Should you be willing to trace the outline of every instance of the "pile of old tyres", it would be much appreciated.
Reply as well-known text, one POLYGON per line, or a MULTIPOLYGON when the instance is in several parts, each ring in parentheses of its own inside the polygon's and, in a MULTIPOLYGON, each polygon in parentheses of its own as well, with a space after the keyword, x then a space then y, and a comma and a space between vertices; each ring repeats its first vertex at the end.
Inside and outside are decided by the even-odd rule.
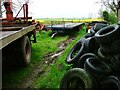
POLYGON ((112 25, 107 25, 101 28, 100 29, 99 23, 99 31, 97 25, 96 25, 92 28, 91 29, 91 33, 85 35, 84 37, 77 41, 75 45, 73 46, 68 54, 66 61, 66 63, 73 65, 74 67, 68 71, 65 75, 64 74, 60 83, 60 89, 71 90, 84 90, 88 89, 95 90, 101 89, 102 90, 106 89, 107 90, 120 90, 120 25, 116 24, 112 25))

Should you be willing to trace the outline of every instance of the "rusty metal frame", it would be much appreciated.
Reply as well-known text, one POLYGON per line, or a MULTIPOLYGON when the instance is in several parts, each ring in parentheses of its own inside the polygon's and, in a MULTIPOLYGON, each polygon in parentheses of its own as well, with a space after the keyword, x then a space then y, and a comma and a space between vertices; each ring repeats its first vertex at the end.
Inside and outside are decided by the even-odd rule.
POLYGON ((6 31, 4 32, 0 31, 1 35, 0 40, 0 49, 4 48, 6 46, 12 42, 16 40, 26 34, 31 31, 33 31, 33 30, 35 27, 35 25, 31 25, 31 26, 20 29, 22 30, 14 31, 9 32, 11 31, 6 31))

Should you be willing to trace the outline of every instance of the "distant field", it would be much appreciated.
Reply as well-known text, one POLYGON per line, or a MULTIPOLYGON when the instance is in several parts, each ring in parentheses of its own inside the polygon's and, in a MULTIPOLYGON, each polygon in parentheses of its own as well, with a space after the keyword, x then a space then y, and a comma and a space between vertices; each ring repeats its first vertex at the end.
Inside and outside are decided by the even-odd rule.
POLYGON ((94 21, 105 21, 101 18, 93 18, 91 19, 36 19, 35 21, 37 22, 38 21, 43 24, 60 24, 66 22, 64 23, 71 22, 85 22, 83 23, 94 21))

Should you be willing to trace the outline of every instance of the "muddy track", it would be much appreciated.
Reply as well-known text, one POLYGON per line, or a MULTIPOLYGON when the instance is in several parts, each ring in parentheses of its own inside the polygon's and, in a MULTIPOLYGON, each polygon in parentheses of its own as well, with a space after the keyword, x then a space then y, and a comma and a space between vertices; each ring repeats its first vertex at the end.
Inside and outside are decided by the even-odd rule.
POLYGON ((56 52, 50 53, 43 58, 43 60, 40 60, 40 62, 34 65, 34 67, 32 71, 33 72, 30 72, 28 76, 22 81, 21 82, 18 86, 17 84, 17 88, 22 88, 20 87, 25 88, 31 88, 31 87, 34 82, 34 79, 35 81, 37 77, 38 78, 42 75, 46 73, 44 72, 49 71, 46 69, 49 69, 50 65, 54 63, 56 59, 57 58, 63 53, 65 49, 75 38, 76 37, 70 37, 69 39, 59 43, 58 46, 59 50, 56 52))

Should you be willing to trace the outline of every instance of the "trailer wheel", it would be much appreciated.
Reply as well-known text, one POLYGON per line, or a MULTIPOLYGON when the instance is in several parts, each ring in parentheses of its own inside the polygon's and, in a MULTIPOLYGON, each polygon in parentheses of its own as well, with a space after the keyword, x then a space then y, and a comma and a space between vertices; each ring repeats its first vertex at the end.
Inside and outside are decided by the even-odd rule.
POLYGON ((63 77, 60 83, 60 90, 80 90, 78 89, 82 90, 91 89, 93 88, 93 79, 84 69, 78 68, 74 68, 70 70, 63 76, 63 77))
POLYGON ((29 36, 23 36, 20 41, 19 47, 20 45, 19 50, 20 48, 19 53, 19 59, 20 65, 24 66, 28 66, 30 62, 31 58, 31 43, 29 38, 27 37, 29 36))

